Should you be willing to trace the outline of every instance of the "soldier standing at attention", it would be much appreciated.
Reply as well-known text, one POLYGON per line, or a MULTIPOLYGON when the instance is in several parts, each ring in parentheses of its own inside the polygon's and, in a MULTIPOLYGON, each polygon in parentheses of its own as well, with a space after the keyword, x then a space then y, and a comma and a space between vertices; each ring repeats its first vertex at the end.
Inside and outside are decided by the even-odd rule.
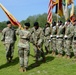
POLYGON ((36 64, 38 64, 38 60, 40 57, 41 55, 42 57, 42 61, 45 62, 45 57, 43 49, 43 41, 44 37, 43 30, 40 26, 39 28, 39 24, 40 23, 36 22, 34 24, 33 32, 34 30, 33 35, 33 43, 34 49, 36 56, 35 54, 36 60, 36 64))
POLYGON ((72 47, 73 49, 75 61, 76 59, 76 19, 73 23, 73 32, 72 30, 73 38, 72 47))
POLYGON ((12 25, 10 21, 7 21, 7 27, 2 30, 2 35, 1 42, 2 40, 6 48, 6 56, 7 62, 11 62, 13 57, 14 51, 14 45, 16 40, 16 36, 15 31, 12 27, 12 25))
POLYGON ((57 32, 56 39, 57 37, 56 41, 57 39, 56 45, 58 53, 58 57, 62 57, 63 52, 62 48, 63 50, 63 42, 64 30, 64 26, 62 26, 62 21, 59 21, 58 24, 57 28, 57 32))
POLYGON ((64 45, 65 57, 69 59, 70 59, 71 53, 70 48, 72 35, 71 34, 72 30, 70 20, 67 20, 67 22, 65 28, 65 30, 64 41, 64 45))
POLYGON ((22 72, 24 72, 25 70, 25 73, 28 66, 28 60, 30 49, 30 42, 29 44, 30 36, 30 30, 29 32, 30 23, 25 23, 24 28, 24 30, 22 30, 18 29, 16 32, 19 36, 18 50, 19 58, 20 63, 20 67, 19 71, 22 72))
POLYGON ((57 55, 56 54, 56 37, 57 31, 56 26, 56 22, 53 22, 52 27, 52 31, 50 36, 51 40, 52 53, 53 56, 57 55))
POLYGON ((44 43, 46 52, 47 53, 45 54, 50 53, 50 43, 49 39, 50 41, 50 36, 51 32, 50 23, 46 23, 44 34, 44 43))

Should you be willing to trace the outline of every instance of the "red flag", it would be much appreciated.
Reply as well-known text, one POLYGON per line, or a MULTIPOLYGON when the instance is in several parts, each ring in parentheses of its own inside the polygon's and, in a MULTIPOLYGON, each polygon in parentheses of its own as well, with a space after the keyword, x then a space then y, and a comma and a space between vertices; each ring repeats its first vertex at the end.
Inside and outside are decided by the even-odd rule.
POLYGON ((1 4, 0 5, 0 6, 5 13, 12 24, 13 25, 20 27, 22 29, 23 29, 21 25, 11 13, 1 4))
POLYGON ((50 23, 52 23, 52 11, 53 7, 57 4, 56 3, 54 0, 50 0, 48 8, 48 12, 47 21, 50 23))

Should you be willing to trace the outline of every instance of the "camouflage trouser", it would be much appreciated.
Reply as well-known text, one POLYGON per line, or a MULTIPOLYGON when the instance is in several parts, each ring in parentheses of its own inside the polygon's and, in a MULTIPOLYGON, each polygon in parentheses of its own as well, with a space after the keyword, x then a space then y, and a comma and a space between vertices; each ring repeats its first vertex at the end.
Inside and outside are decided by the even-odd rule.
POLYGON ((72 47, 73 48, 74 56, 76 56, 76 40, 73 40, 72 47))
POLYGON ((44 52, 42 47, 41 47, 38 49, 34 44, 34 48, 36 59, 37 62, 39 58, 42 57, 44 60, 45 57, 44 52))
POLYGON ((56 43, 57 50, 59 54, 63 54, 63 39, 58 39, 57 38, 56 43))
POLYGON ((9 44, 8 42, 6 45, 5 43, 6 51, 6 58, 12 58, 14 53, 14 43, 9 44))
POLYGON ((45 49, 46 51, 50 52, 50 44, 49 39, 46 39, 44 43, 45 49))
POLYGON ((52 51, 55 52, 56 52, 56 38, 52 38, 52 42, 51 40, 52 44, 51 42, 52 51))
POLYGON ((29 54, 29 50, 25 49, 27 48, 22 48, 20 46, 18 52, 19 56, 20 66, 23 67, 27 68, 28 66, 28 60, 29 54))
POLYGON ((71 41, 69 40, 65 40, 64 43, 64 48, 65 54, 70 56, 71 55, 70 48, 71 41))

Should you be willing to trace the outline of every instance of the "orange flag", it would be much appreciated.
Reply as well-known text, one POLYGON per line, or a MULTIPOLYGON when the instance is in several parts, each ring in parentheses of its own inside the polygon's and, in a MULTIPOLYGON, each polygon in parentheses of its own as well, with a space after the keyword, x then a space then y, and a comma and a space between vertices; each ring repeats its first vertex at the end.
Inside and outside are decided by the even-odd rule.
POLYGON ((63 16, 63 9, 62 4, 62 0, 56 0, 56 4, 57 2, 56 7, 56 12, 59 16, 63 16))
POLYGON ((23 28, 21 25, 11 13, 1 4, 0 5, 0 6, 5 13, 12 24, 13 25, 20 27, 22 30, 23 28))

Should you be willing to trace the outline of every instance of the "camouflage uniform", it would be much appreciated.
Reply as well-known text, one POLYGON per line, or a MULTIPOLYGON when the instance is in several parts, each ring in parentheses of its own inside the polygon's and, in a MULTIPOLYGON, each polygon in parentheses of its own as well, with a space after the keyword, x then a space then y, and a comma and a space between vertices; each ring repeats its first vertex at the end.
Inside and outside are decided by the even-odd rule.
POLYGON ((53 25, 51 34, 50 38, 51 36, 51 43, 52 41, 51 45, 52 49, 52 54, 55 55, 56 51, 56 35, 57 31, 55 30, 57 30, 55 25, 54 27, 53 25))
POLYGON ((6 55, 7 61, 11 61, 13 57, 14 50, 14 46, 16 39, 16 37, 15 30, 12 28, 7 27, 3 29, 2 34, 2 39, 1 40, 3 41, 6 48, 6 55))
POLYGON ((40 56, 44 57, 42 58, 45 59, 43 48, 43 40, 44 36, 43 31, 41 27, 38 27, 37 31, 34 27, 33 29, 34 33, 33 31, 33 43, 34 49, 36 56, 35 54, 36 58, 36 61, 39 61, 37 60, 41 57, 40 56))
POLYGON ((70 24, 65 26, 65 30, 64 41, 64 50, 66 54, 66 55, 70 57, 71 53, 70 48, 72 37, 71 30, 72 32, 72 25, 70 24))
POLYGON ((51 31, 50 27, 46 27, 45 29, 44 38, 44 44, 46 52, 46 53, 50 52, 50 37, 51 31))
POLYGON ((56 41, 56 45, 59 56, 63 54, 63 49, 62 51, 63 47, 63 42, 64 30, 64 26, 61 25, 57 27, 57 34, 56 39, 57 37, 56 41))
POLYGON ((76 60, 76 24, 75 26, 74 24, 72 33, 73 35, 73 39, 72 46, 75 58, 76 60))
POLYGON ((26 68, 28 67, 28 60, 30 49, 30 45, 29 41, 30 37, 30 31, 25 29, 23 30, 18 29, 16 32, 19 36, 18 50, 19 58, 20 62, 20 66, 26 68))

